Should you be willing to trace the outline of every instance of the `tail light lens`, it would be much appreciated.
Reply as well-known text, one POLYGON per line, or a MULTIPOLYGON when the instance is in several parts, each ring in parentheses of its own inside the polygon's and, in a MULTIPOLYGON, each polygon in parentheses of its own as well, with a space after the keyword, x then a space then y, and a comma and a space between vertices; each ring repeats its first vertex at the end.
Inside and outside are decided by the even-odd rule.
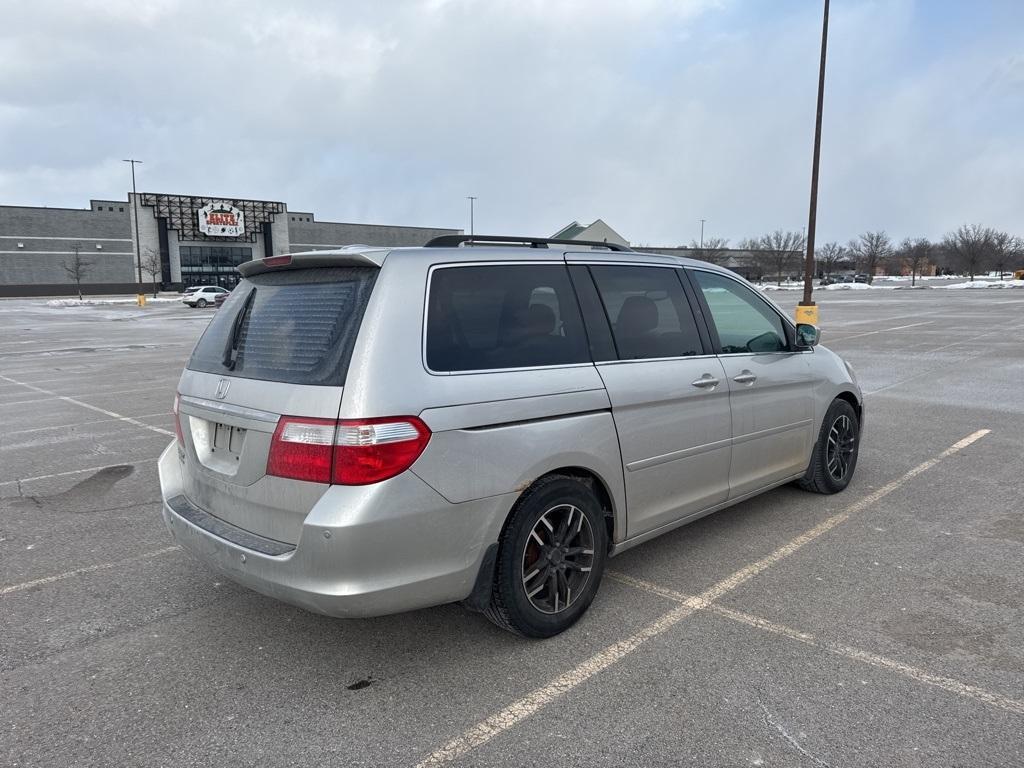
POLYGON ((417 417, 397 417, 342 421, 289 417, 285 416, 280 419, 273 438, 267 465, 267 474, 294 479, 346 485, 364 485, 379 482, 397 475, 409 468, 421 454, 430 438, 430 429, 417 417))
POLYGON ((173 404, 172 410, 174 418, 174 423, 177 440, 180 445, 184 446, 184 441, 182 429, 180 421, 179 408, 180 395, 176 392, 173 404))

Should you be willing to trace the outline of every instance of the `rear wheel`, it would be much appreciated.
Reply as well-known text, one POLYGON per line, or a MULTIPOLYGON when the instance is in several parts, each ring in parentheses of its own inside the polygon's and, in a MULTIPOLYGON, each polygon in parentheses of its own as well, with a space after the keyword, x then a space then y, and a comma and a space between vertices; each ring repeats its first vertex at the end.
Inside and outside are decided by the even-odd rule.
POLYGON ((205 298, 201 298, 197 301, 196 305, 200 308, 206 308, 208 303, 205 298))
POLYGON ((545 638, 560 633, 572 625, 587 610, 599 587, 607 555, 607 536, 602 509, 593 492, 584 484, 572 478, 553 476, 540 480, 521 497, 500 540, 490 605, 484 613, 499 627, 530 637, 545 638))
POLYGON ((843 490, 849 484, 855 470, 859 448, 860 430, 856 412, 850 403, 842 399, 836 399, 831 404, 823 421, 807 472, 798 484, 805 490, 826 494, 832 494, 843 490))

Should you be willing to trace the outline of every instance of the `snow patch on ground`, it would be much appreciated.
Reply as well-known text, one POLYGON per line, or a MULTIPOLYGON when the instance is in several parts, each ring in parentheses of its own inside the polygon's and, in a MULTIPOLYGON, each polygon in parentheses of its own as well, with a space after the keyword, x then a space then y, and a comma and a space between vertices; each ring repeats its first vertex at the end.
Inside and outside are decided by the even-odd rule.
POLYGON ((872 285, 865 283, 837 283, 820 287, 820 290, 836 291, 851 290, 864 290, 887 289, 894 289, 896 286, 890 286, 872 285))
MULTIPOLYGON (((108 305, 134 305, 138 302, 135 297, 125 298, 101 298, 91 297, 80 300, 76 298, 60 299, 53 299, 46 301, 46 306, 53 307, 101 306, 108 305)), ((162 303, 181 302, 181 296, 159 296, 155 298, 147 296, 146 303, 162 303)))
POLYGON ((976 281, 940 286, 945 289, 996 289, 1019 288, 1024 288, 1024 280, 1012 280, 992 281, 974 280, 976 281))

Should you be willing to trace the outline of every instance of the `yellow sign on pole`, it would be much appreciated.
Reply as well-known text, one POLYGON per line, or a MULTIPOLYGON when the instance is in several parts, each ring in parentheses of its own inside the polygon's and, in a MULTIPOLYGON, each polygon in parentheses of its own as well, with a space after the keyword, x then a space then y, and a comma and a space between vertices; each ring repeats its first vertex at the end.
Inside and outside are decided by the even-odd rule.
POLYGON ((819 316, 818 307, 816 304, 811 306, 797 305, 795 313, 795 319, 798 324, 803 323, 807 324, 818 325, 818 320, 819 316))

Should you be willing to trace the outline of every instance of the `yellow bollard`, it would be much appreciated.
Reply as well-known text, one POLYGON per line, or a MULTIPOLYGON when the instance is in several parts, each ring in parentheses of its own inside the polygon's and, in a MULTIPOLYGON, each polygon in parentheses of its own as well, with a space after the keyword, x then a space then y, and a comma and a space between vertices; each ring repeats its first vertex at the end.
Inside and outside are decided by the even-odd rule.
POLYGON ((801 304, 796 307, 795 316, 796 323, 801 323, 815 325, 817 326, 819 317, 818 306, 814 304, 807 306, 801 304))
POLYGON ((146 305, 146 298, 145 294, 137 294, 137 302, 138 306, 143 307, 146 305))

